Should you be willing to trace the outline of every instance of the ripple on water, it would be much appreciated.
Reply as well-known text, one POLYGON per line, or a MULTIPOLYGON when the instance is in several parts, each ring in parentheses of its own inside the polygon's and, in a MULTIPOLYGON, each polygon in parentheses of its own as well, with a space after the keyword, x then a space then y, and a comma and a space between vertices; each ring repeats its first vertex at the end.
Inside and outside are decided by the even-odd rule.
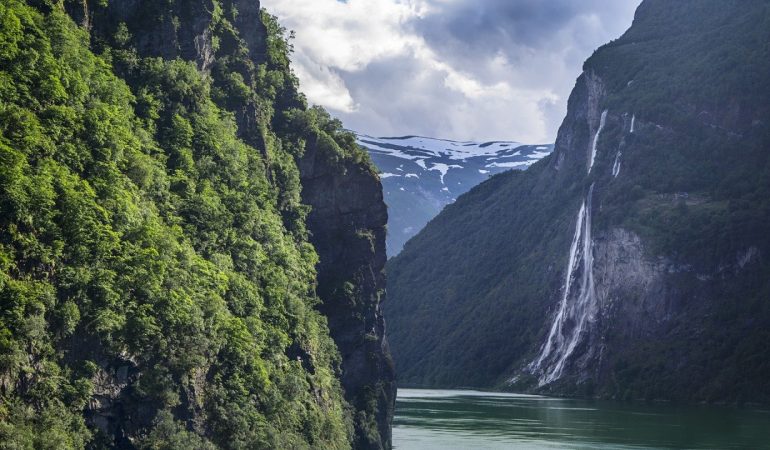
POLYGON ((770 416, 767 412, 725 408, 679 407, 668 405, 627 404, 551 398, 541 396, 473 391, 429 390, 399 389, 396 416, 394 423, 394 447, 399 450, 471 449, 478 450, 519 449, 669 449, 692 448, 747 449, 769 448, 766 430, 770 429, 770 416))

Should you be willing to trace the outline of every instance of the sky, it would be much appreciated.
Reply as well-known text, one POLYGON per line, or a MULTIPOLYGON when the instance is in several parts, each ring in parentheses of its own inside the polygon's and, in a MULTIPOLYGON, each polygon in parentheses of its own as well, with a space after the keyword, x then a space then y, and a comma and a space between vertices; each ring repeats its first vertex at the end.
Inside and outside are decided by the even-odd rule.
POLYGON ((618 37, 630 26, 638 0, 262 0, 262 5, 288 29, 295 31, 293 62, 300 84, 310 103, 324 106, 350 129, 374 136, 417 135, 457 140, 512 140, 531 144, 553 142, 566 110, 567 99, 584 62, 597 47, 618 37))

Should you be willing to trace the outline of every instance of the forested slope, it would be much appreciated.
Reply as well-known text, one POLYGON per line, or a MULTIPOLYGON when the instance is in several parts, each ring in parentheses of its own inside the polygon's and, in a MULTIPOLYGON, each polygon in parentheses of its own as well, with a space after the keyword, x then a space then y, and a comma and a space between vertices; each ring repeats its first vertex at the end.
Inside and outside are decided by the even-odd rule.
MULTIPOLYGON (((329 329, 330 305, 345 309, 349 301, 318 277, 330 271, 359 290, 355 315, 363 322, 381 323, 379 308, 386 217, 379 181, 353 136, 321 109, 308 108, 288 64, 290 46, 277 22, 254 1, 73 2, 8 0, 0 4, 0 448, 314 448, 388 448, 393 380, 381 329, 370 337, 362 327, 341 355, 332 336, 347 329, 329 329), (354 172, 371 207, 357 223, 338 215, 310 230, 312 188, 299 167, 308 152, 342 183, 354 172), (311 233, 324 233, 324 226, 340 228, 342 237, 363 235, 367 246, 355 266, 341 269, 311 242, 311 233), (343 374, 361 370, 358 363, 347 365, 348 355, 368 345, 372 358, 362 380, 341 386, 343 374), (363 281, 358 272, 375 274, 363 281)), ((353 196, 338 199, 339 207, 364 201, 353 196)))
POLYGON ((494 387, 552 393, 620 398, 734 402, 770 402, 770 354, 766 345, 770 328, 770 233, 770 5, 763 1, 685 1, 645 0, 639 7, 632 27, 622 37, 598 49, 586 63, 573 91, 553 154, 523 173, 499 174, 458 199, 405 246, 403 253, 389 262, 389 335, 403 385, 494 387))

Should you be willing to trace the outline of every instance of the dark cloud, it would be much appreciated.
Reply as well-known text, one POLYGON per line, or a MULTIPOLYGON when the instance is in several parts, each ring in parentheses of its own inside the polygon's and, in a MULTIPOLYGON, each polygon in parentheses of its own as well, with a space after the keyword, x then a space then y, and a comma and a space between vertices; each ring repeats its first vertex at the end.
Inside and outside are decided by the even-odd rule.
POLYGON ((369 131, 381 135, 428 134, 440 135, 451 125, 457 109, 463 105, 464 99, 461 93, 449 90, 444 85, 444 75, 437 71, 425 71, 421 65, 415 64, 413 55, 409 54, 379 60, 370 64, 362 71, 342 74, 350 93, 358 102, 358 110, 352 113, 345 114, 345 123, 353 129, 364 130, 371 128, 373 124, 382 124, 369 131))
POLYGON ((564 64, 574 69, 576 64, 581 64, 595 48, 612 38, 618 37, 628 26, 638 0, 486 0, 482 1, 466 0, 444 2, 432 0, 434 13, 412 21, 409 25, 414 32, 424 38, 427 44, 445 59, 472 70, 485 65, 479 63, 503 53, 517 70, 528 71, 540 78, 542 72, 532 67, 521 67, 536 54, 540 54, 542 60, 547 60, 549 56, 558 56, 564 64))
POLYGON ((351 0, 344 4, 330 0, 264 0, 267 7, 273 2, 297 33, 298 62, 307 66, 300 73, 316 73, 301 80, 314 92, 325 92, 317 97, 350 127, 371 134, 417 134, 458 139, 506 139, 543 142, 553 140, 566 109, 567 98, 584 61, 598 46, 621 35, 630 24, 638 0, 351 0), (409 7, 422 12, 395 18, 387 14, 403 13, 409 7), (338 58, 345 45, 353 46, 348 60, 338 58), (332 35, 340 37, 324 46, 316 44, 332 35), (366 62, 349 63, 358 55, 366 62), (371 49, 382 47, 385 41, 387 50, 376 52, 371 49), (324 26, 312 23, 325 16, 324 26), (336 103, 353 106, 335 109, 336 103), (353 99, 341 103, 335 99, 353 99))
POLYGON ((574 2, 563 0, 544 1, 538 0, 490 0, 482 2, 462 1, 433 5, 439 12, 414 21, 411 25, 432 44, 441 47, 451 44, 455 48, 463 49, 467 52, 494 52, 507 49, 511 45, 522 45, 534 48, 544 47, 550 40, 550 36, 576 16, 585 12, 574 2))

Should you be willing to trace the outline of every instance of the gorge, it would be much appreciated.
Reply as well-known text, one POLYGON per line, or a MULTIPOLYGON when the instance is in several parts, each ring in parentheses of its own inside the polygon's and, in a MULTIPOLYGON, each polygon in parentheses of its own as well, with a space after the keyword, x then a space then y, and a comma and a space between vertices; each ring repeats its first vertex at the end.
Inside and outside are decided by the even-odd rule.
POLYGON ((601 27, 595 8, 539 2, 298 2, 272 6, 307 21, 318 14, 309 48, 295 52, 293 35, 259 0, 2 0, 0 4, 0 449, 357 449, 594 446, 753 448, 766 442, 767 410, 770 400, 770 26, 770 4, 765 0, 642 0, 626 33, 598 48, 583 65, 563 113, 558 111, 558 72, 601 27), (303 93, 303 88, 327 100, 355 124, 425 126, 478 140, 437 139, 413 134, 385 137, 358 133, 303 93), (529 143, 490 140, 490 116, 527 137, 529 143), (549 47, 556 64, 523 73, 527 55, 549 47), (553 144, 536 144, 555 110, 562 121, 553 144), (548 19, 576 27, 576 36, 541 29, 548 19), (345 43, 340 28, 377 38, 345 43), (381 111, 401 111, 404 117, 385 124, 381 111), (484 8, 510 13, 503 25, 484 8), (518 47, 511 54, 488 38, 518 47))

